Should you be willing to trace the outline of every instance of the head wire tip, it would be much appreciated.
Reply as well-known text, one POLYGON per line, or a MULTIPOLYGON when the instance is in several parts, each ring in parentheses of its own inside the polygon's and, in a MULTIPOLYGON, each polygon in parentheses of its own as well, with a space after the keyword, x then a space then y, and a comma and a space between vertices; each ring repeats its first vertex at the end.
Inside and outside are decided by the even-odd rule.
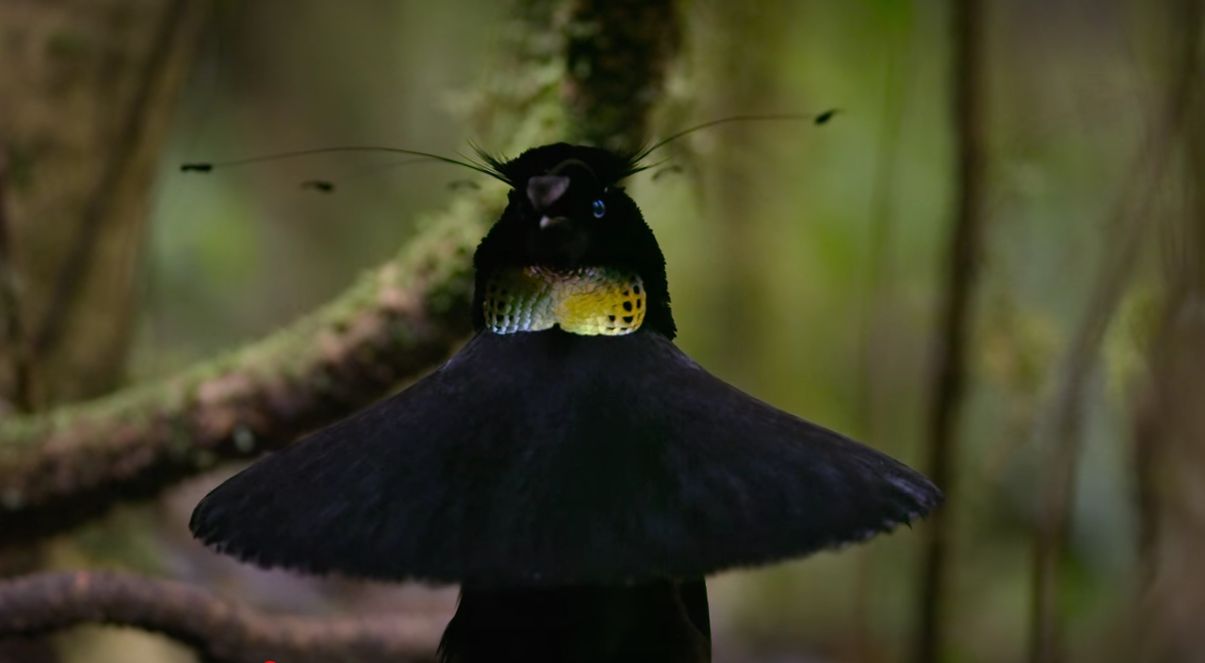
POLYGON ((835 108, 827 110, 816 115, 812 123, 817 126, 826 124, 837 114, 842 111, 835 108))
POLYGON ((325 180, 307 180, 300 183, 300 188, 307 190, 317 191, 323 193, 332 193, 335 189, 335 185, 333 182, 325 180))

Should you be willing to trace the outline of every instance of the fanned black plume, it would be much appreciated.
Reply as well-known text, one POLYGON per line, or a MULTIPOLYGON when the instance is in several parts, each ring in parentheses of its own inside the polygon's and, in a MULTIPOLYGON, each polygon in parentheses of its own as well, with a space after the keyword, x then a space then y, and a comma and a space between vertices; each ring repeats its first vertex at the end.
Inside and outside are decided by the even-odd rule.
POLYGON ((402 393, 260 461, 215 490, 198 507, 190 524, 195 535, 222 551, 262 565, 381 578, 426 580, 486 587, 518 587, 629 583, 701 577, 728 568, 763 564, 870 537, 924 515, 941 501, 939 492, 922 476, 880 453, 762 403, 711 376, 656 332, 604 339, 553 332, 506 335, 481 333, 438 371, 402 393))

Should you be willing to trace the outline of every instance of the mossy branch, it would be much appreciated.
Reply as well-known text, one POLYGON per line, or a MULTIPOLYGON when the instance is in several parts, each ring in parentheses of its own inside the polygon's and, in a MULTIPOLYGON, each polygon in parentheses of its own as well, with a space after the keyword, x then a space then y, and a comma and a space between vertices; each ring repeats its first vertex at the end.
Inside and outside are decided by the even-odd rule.
POLYGON ((566 69, 562 88, 567 111, 569 139, 621 151, 636 151, 649 138, 646 134, 648 118, 656 100, 663 96, 666 71, 681 43, 680 24, 675 12, 675 3, 664 0, 577 0, 565 31, 567 37, 565 48, 566 69))
POLYGON ((97 513, 119 499, 152 494, 184 476, 207 469, 222 459, 249 456, 287 443, 301 433, 347 415, 447 355, 467 333, 472 250, 488 220, 496 216, 500 197, 495 189, 479 198, 458 202, 395 259, 363 277, 345 293, 315 313, 285 329, 222 358, 204 363, 159 383, 132 388, 97 401, 36 416, 12 418, 0 424, 0 545, 63 529, 97 513))
POLYGON ((267 615, 218 597, 202 589, 184 583, 104 572, 58 572, 32 575, 0 583, 0 639, 44 633, 86 623, 103 623, 155 631, 194 648, 206 662, 239 663, 277 660, 295 663, 385 663, 433 661, 441 625, 426 617, 382 616, 335 618, 267 615))

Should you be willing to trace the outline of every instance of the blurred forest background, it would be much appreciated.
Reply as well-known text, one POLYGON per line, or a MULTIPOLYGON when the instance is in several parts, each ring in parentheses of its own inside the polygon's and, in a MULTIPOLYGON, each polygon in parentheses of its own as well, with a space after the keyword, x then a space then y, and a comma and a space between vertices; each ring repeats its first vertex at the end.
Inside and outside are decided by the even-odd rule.
MULTIPOLYGON (((681 346, 711 371, 766 401, 874 445, 937 477, 951 497, 941 519, 858 546, 770 568, 726 574, 711 581, 717 661, 1205 661, 1205 304, 1205 136, 1200 2, 1117 0, 973 3, 897 0, 724 2, 679 2, 681 41, 653 110, 652 136, 731 114, 842 109, 830 123, 788 122, 725 125, 684 139, 666 153, 677 168, 635 177, 629 186, 665 250, 681 346)), ((378 155, 325 155, 195 175, 178 172, 179 163, 339 144, 380 144, 453 154, 475 139, 494 151, 517 149, 482 132, 489 112, 478 90, 506 83, 507 50, 543 47, 505 4, 490 1, 218 2, 196 17, 170 2, 0 0, 0 223, 4 329, 0 460, 22 442, 2 437, 42 413, 134 384, 149 384, 279 330, 324 304, 422 233, 430 213, 477 193, 465 171, 378 155), (121 68, 157 67, 160 84, 130 88, 121 68), (133 96, 153 109, 127 127, 114 107, 133 96), (106 185, 105 170, 116 163, 146 172, 106 185), (153 39, 166 5, 178 23, 160 44, 153 39), (315 177, 338 184, 329 195, 297 186, 315 177), (107 190, 101 210, 85 194, 107 190), (95 89, 112 86, 112 107, 95 89)), ((202 549, 187 533, 187 515, 200 497, 239 466, 227 462, 150 500, 132 501, 51 537, 1 538, 0 577, 48 569, 112 569, 187 581, 268 612, 317 615, 414 614, 441 625, 454 608, 455 589, 396 587, 258 571, 202 549)), ((191 662, 190 649, 139 630, 86 626, 41 639, 0 639, 2 661, 191 662)))

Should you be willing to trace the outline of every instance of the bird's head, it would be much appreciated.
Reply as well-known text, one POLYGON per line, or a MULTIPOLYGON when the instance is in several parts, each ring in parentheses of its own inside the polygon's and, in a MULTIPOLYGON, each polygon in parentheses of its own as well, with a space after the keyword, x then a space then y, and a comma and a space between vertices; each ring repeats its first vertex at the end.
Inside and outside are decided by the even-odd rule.
POLYGON ((648 329, 672 337, 675 330, 669 307, 664 258, 655 238, 636 205, 620 184, 624 178, 640 169, 633 158, 599 148, 558 143, 527 150, 513 160, 493 160, 490 165, 511 187, 507 206, 476 252, 477 294, 473 312, 478 327, 501 333, 540 331, 554 327, 574 333, 594 335, 617 335, 648 329))

